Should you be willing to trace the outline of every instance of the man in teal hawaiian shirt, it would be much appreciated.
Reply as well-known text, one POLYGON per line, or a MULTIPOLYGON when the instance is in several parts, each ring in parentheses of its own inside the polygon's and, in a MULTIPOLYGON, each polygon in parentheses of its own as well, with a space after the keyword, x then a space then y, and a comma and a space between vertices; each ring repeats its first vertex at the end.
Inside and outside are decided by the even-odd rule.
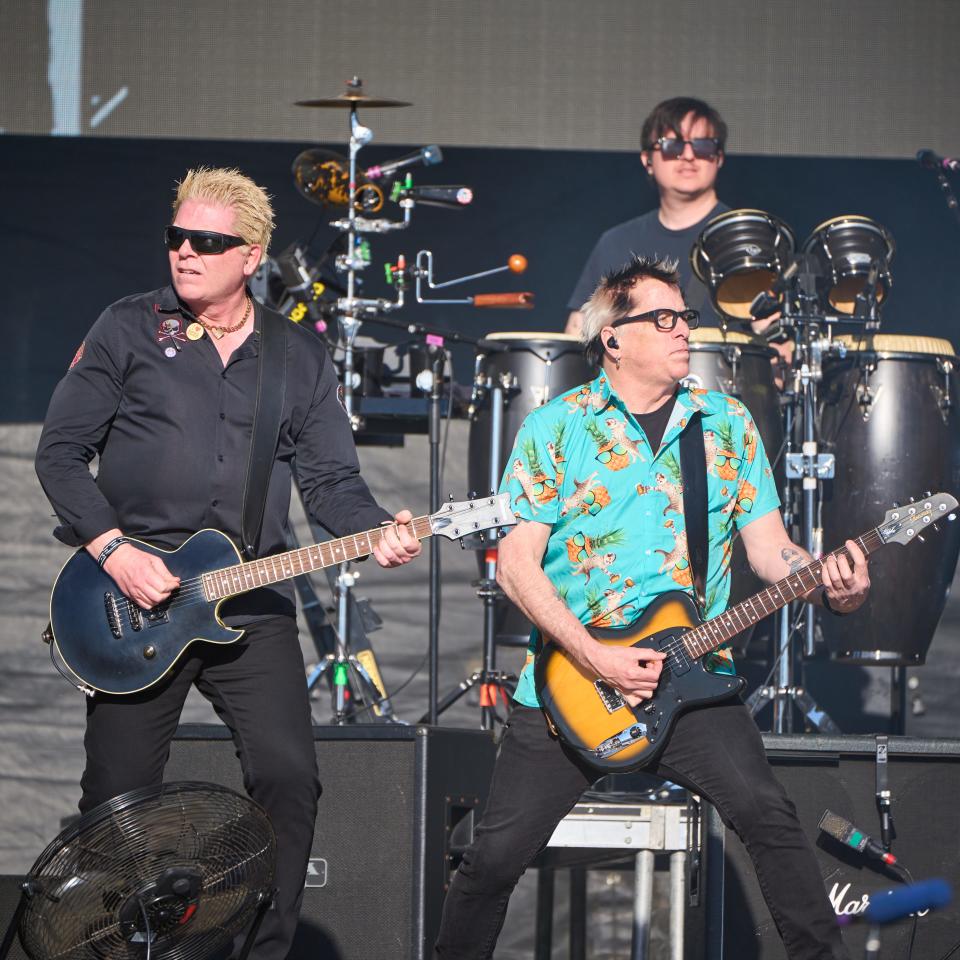
MULTIPOLYGON (((583 670, 614 688, 634 707, 651 696, 659 684, 663 652, 597 642, 586 626, 619 627, 636 620, 655 597, 672 590, 693 590, 684 521, 678 443, 694 412, 701 414, 706 457, 709 553, 705 590, 708 615, 724 610, 729 592, 729 560, 734 528, 738 528, 751 566, 760 578, 773 583, 809 561, 808 554, 791 542, 782 524, 768 462, 749 411, 731 396, 685 389, 679 382, 689 373, 689 332, 700 318, 683 303, 675 264, 639 258, 603 279, 585 308, 582 340, 602 370, 597 378, 532 412, 521 426, 503 482, 521 522, 499 544, 498 581, 535 626, 530 651, 501 744, 484 818, 448 892, 435 955, 460 960, 491 957, 511 892, 523 871, 598 772, 552 735, 538 706, 531 668, 543 634, 561 647, 583 670)), ((738 696, 681 713, 663 750, 646 770, 704 795, 746 845, 790 960, 847 959, 815 858, 792 805, 770 769, 757 727, 738 696)), ((831 558, 824 563, 823 584, 806 597, 838 614, 854 611, 866 599, 869 583, 866 558, 851 540, 846 543, 852 562, 831 558)), ((722 650, 710 669, 732 671, 729 654, 722 650)))
MULTIPOLYGON (((713 618, 726 608, 730 585, 729 564, 732 526, 741 527, 777 508, 779 501, 771 470, 751 416, 742 402, 715 392, 679 387, 668 411, 662 439, 656 449, 602 371, 592 382, 534 411, 523 423, 509 460, 504 489, 510 490, 513 509, 522 518, 551 526, 542 569, 572 613, 585 625, 616 628, 634 620, 659 594, 692 586, 682 502, 679 439, 692 414, 701 413, 707 466, 709 558, 705 587, 706 615, 713 618)), ((527 706, 539 706, 533 684, 533 661, 541 640, 535 629, 515 698, 527 706)), ((716 653, 710 669, 732 672, 732 658, 728 647, 716 653)))

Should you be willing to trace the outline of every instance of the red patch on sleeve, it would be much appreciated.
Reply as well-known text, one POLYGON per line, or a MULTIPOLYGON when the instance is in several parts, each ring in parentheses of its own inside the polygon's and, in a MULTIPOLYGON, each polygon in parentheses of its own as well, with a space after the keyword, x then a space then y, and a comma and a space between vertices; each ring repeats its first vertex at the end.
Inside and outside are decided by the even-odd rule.
POLYGON ((80 344, 72 360, 68 369, 72 370, 75 365, 81 360, 84 354, 85 341, 80 344))

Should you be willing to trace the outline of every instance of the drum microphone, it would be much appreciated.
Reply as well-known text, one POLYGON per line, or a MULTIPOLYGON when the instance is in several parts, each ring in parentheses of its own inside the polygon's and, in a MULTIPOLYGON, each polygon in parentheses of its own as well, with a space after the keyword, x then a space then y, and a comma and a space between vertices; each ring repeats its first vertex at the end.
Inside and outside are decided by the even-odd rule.
POLYGON ((923 168, 934 170, 941 168, 953 172, 960 171, 960 159, 948 157, 941 157, 932 151, 924 149, 917 152, 916 158, 923 168))
POLYGON ((776 279, 768 290, 764 290, 757 294, 751 302, 749 310, 752 318, 756 320, 766 319, 782 308, 782 297, 790 281, 799 269, 799 260, 794 260, 786 269, 781 276, 776 279))
POLYGON ((858 829, 850 822, 827 809, 819 821, 819 829, 853 850, 882 861, 886 864, 891 866, 897 863, 897 858, 885 850, 880 843, 858 829))
POLYGON ((434 165, 443 161, 442 150, 436 145, 429 145, 397 159, 383 164, 369 167, 364 173, 365 177, 370 181, 374 181, 391 176, 399 170, 422 162, 426 166, 434 165))

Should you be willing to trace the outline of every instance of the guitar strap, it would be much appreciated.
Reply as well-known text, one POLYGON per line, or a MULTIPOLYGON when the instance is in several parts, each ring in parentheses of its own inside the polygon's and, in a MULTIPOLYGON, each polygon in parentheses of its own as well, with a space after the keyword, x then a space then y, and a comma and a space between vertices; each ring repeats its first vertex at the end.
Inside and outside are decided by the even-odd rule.
POLYGON ((257 392, 250 452, 244 488, 241 521, 241 548, 248 561, 256 558, 270 478, 277 448, 281 418, 285 395, 286 375, 286 319, 255 302, 256 317, 260 322, 260 346, 258 358, 257 392))
POLYGON ((697 411, 691 416, 690 421, 680 437, 680 462, 683 493, 683 507, 689 559, 694 589, 694 598, 701 616, 705 616, 706 608, 705 586, 708 564, 708 513, 706 460, 701 413, 697 411))

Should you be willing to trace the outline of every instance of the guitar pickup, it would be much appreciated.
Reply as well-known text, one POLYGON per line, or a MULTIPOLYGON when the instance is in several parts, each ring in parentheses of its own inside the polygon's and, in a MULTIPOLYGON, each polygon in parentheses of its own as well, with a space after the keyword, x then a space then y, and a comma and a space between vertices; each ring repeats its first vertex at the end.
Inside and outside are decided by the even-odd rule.
POLYGON ((646 724, 638 722, 598 744, 594 751, 595 755, 600 759, 604 759, 637 742, 647 738, 647 728, 646 724))
POLYGON ((594 680, 594 686, 602 702, 608 713, 612 713, 626 706, 626 703, 621 694, 615 689, 601 679, 594 680))
POLYGON ((169 619, 166 605, 152 608, 146 611, 147 626, 151 627, 166 623, 169 619))
POLYGON ((105 614, 109 628, 114 638, 119 639, 122 637, 122 630, 120 616, 117 602, 112 593, 106 592, 104 596, 105 614))

